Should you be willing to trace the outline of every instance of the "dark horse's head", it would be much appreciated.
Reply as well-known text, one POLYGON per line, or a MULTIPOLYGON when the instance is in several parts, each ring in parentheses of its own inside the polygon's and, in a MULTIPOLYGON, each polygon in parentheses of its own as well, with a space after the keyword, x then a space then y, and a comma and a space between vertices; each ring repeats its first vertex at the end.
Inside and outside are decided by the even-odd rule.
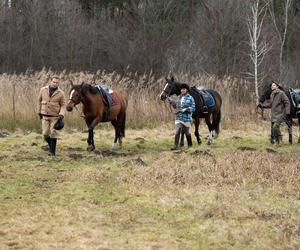
POLYGON ((83 81, 81 85, 73 85, 72 81, 71 84, 71 88, 70 92, 69 99, 66 109, 67 109, 67 111, 71 112, 75 106, 79 104, 82 100, 84 94, 87 90, 87 89, 90 85, 86 83, 85 84, 83 81))
POLYGON ((166 80, 165 86, 161 94, 160 93, 160 98, 162 101, 166 100, 166 98, 174 94, 179 95, 180 93, 180 88, 179 83, 175 82, 173 77, 170 78, 172 79, 165 78, 166 80))
POLYGON ((259 102, 261 103, 265 102, 265 101, 270 99, 272 91, 272 84, 276 84, 280 90, 283 90, 284 92, 284 88, 277 83, 275 83, 273 80, 271 83, 267 83, 263 86, 260 97, 259 98, 259 102))

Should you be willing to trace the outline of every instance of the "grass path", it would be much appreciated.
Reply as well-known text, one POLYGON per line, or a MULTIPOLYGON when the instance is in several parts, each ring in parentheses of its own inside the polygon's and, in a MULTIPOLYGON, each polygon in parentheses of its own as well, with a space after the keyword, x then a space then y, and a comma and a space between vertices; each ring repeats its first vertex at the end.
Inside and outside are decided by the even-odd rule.
POLYGON ((49 158, 41 148, 44 144, 40 134, 17 132, 0 139, 0 249, 295 249, 300 248, 300 145, 269 146, 267 129, 225 130, 212 146, 202 145, 176 152, 169 151, 173 140, 173 131, 165 127, 152 130, 128 130, 123 149, 116 151, 110 151, 114 131, 97 130, 95 137, 97 149, 96 153, 85 152, 87 134, 74 131, 64 132, 58 144, 58 155, 55 159, 49 158))

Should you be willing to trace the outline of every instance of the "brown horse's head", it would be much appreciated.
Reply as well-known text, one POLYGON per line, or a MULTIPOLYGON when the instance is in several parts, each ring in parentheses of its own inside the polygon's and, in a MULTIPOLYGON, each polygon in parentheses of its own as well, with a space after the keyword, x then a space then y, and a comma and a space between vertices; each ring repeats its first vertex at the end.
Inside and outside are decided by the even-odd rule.
POLYGON ((71 83, 71 87, 72 87, 70 91, 69 100, 66 108, 68 112, 71 112, 75 106, 81 102, 82 100, 82 88, 84 83, 83 83, 80 85, 73 85, 72 81, 71 83))

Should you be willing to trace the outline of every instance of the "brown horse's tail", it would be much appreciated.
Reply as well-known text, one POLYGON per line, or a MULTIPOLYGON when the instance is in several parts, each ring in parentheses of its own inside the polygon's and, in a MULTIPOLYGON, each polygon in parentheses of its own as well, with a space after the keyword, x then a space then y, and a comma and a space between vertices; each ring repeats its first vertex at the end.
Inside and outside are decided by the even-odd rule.
POLYGON ((123 116, 123 118, 121 122, 121 126, 120 130, 122 138, 123 137, 125 137, 125 131, 126 117, 126 111, 123 116))

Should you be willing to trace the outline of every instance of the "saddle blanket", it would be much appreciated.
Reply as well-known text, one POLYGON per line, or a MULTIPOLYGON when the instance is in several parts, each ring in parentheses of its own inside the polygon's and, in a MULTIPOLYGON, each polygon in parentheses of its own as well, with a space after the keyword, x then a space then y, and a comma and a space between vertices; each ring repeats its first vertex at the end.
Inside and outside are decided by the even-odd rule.
POLYGON ((211 108, 215 106, 215 101, 211 93, 206 90, 202 89, 204 90, 199 91, 200 93, 199 92, 200 96, 202 94, 204 101, 205 101, 205 105, 209 108, 211 108))

